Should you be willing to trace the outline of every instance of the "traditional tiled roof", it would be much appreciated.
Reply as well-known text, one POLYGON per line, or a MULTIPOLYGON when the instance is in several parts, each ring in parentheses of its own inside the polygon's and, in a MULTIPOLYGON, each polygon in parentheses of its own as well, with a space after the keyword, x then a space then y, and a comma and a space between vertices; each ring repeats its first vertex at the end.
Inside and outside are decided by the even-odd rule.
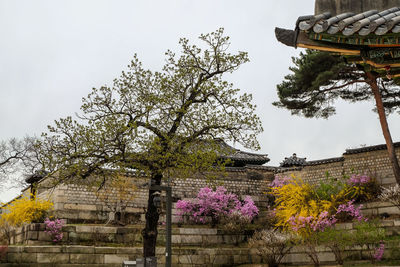
POLYGON ((292 172, 297 171, 301 171, 303 168, 303 166, 298 166, 296 167, 278 167, 275 172, 276 173, 292 172))
POLYGON ((305 166, 311 166, 323 164, 327 164, 331 163, 344 161, 344 157, 336 157, 332 158, 318 160, 308 161, 305 164, 305 166))
POLYGON ((289 46, 305 48, 336 53, 341 55, 346 56, 348 62, 352 62, 361 65, 367 65, 371 66, 383 77, 389 75, 393 77, 400 77, 400 6, 387 9, 380 12, 377 10, 371 10, 356 14, 349 12, 340 14, 333 16, 328 11, 322 14, 305 16, 299 17, 294 30, 276 28, 275 33, 277 40, 289 46))
POLYGON ((294 154, 290 157, 285 157, 285 159, 280 163, 280 167, 289 167, 304 166, 306 163, 306 158, 298 158, 296 154, 297 153, 292 153, 294 154))
MULTIPOLYGON (((364 147, 352 149, 346 149, 346 152, 343 154, 346 155, 352 154, 363 153, 373 151, 381 150, 385 150, 387 149, 386 144, 379 144, 381 145, 377 145, 364 147)), ((400 147, 400 142, 396 142, 395 144, 394 142, 394 147, 400 147)))
POLYGON ((400 7, 395 7, 379 12, 376 10, 370 10, 362 13, 356 14, 349 12, 340 14, 336 16, 333 16, 328 12, 319 15, 313 16, 306 20, 299 23, 299 29, 305 31, 312 31, 316 33, 321 33, 325 32, 331 34, 335 34, 339 33, 347 36, 355 34, 365 36, 371 34, 382 35, 389 32, 398 33, 400 32, 400 7))
POLYGON ((267 171, 273 173, 274 173, 281 169, 280 167, 267 166, 257 165, 246 165, 242 167, 226 167, 226 171, 233 172, 244 172, 248 170, 252 170, 267 171))
POLYGON ((234 148, 225 143, 223 145, 227 146, 229 151, 227 155, 221 156, 221 158, 225 159, 229 159, 233 162, 235 166, 248 165, 261 165, 266 163, 270 161, 270 160, 267 155, 268 154, 259 154, 242 151, 234 148))
MULTIPOLYGON (((328 12, 317 15, 302 16, 298 18, 296 25, 294 30, 290 30, 278 28, 275 29, 276 36, 279 41, 289 46, 316 49, 337 52, 349 55, 360 55, 360 48, 375 48, 396 47, 400 47, 400 7, 394 7, 383 11, 371 10, 362 13, 356 14, 349 12, 333 16, 328 12)), ((383 56, 376 52, 375 54, 366 56, 373 57, 383 56)), ((397 59, 397 54, 391 56, 397 59)))

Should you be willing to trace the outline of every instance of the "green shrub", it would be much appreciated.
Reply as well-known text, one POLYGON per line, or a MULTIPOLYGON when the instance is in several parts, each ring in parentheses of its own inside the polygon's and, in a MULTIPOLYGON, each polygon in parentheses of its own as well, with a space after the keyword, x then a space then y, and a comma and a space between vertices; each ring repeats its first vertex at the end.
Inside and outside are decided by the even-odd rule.
POLYGON ((354 245, 354 240, 351 233, 347 230, 343 229, 335 229, 334 227, 330 227, 321 232, 316 232, 316 236, 319 245, 323 245, 329 248, 334 253, 337 264, 343 265, 344 260, 344 252, 346 247, 350 247, 354 245))
POLYGON ((376 252, 379 251, 382 245, 385 238, 385 229, 381 227, 378 221, 371 221, 365 222, 366 221, 359 223, 354 226, 355 230, 352 236, 355 245, 361 246, 361 247, 365 246, 367 249, 368 258, 373 264, 377 258, 376 256, 376 252))

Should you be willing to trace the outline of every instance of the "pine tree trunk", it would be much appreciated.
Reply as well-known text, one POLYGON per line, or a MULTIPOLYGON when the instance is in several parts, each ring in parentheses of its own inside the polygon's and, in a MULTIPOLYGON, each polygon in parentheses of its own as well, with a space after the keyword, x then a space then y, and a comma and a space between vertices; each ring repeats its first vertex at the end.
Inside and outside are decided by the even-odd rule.
POLYGON ((388 125, 380 91, 377 83, 377 79, 375 75, 370 72, 366 72, 367 76, 369 80, 369 84, 371 87, 376 103, 377 110, 379 117, 382 130, 386 143, 387 149, 392 166, 395 178, 397 183, 400 184, 400 168, 393 142, 391 136, 388 125))
MULTIPOLYGON (((149 189, 149 193, 147 211, 145 215, 146 223, 145 229, 142 230, 143 242, 143 255, 145 258, 155 256, 156 245, 157 237, 158 233, 157 228, 159 218, 159 214, 153 200, 155 195, 153 195, 156 191, 149 189)), ((152 179, 155 185, 161 185, 162 173, 156 173, 152 175, 152 179)))

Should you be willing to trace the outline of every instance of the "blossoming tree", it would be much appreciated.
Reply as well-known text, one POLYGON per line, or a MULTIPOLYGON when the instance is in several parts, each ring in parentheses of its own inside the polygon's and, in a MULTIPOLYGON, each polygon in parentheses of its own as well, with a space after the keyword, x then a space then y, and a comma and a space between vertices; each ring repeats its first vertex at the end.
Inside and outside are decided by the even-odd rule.
MULTIPOLYGON (((186 39, 180 39, 182 52, 178 58, 173 51, 166 51, 166 62, 161 71, 154 72, 143 68, 142 64, 135 56, 131 63, 111 87, 105 86, 95 89, 83 100, 82 113, 77 120, 69 117, 56 121, 54 126, 49 126, 49 133, 45 133, 39 145, 41 158, 45 169, 57 174, 57 181, 69 179, 84 179, 90 177, 98 177, 104 180, 112 178, 113 173, 123 173, 128 169, 137 171, 141 175, 146 175, 151 178, 152 184, 159 186, 168 173, 178 171, 184 174, 200 170, 216 170, 215 166, 221 149, 216 140, 235 141, 248 148, 259 149, 256 135, 262 131, 260 119, 255 113, 255 107, 251 102, 251 95, 239 93, 239 89, 235 89, 232 84, 222 78, 224 74, 233 72, 249 60, 246 52, 229 53, 229 37, 223 35, 223 28, 215 32, 199 36, 204 45, 203 49, 192 44, 186 39)), ((159 214, 154 202, 155 190, 149 189, 149 194, 146 213, 146 225, 142 232, 145 257, 154 256, 156 243, 159 214)))

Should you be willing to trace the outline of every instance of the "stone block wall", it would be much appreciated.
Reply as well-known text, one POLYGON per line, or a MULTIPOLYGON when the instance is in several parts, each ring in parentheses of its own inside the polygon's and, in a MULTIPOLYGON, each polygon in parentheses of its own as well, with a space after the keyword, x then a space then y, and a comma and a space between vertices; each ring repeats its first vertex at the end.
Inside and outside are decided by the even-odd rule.
MULTIPOLYGON (((229 168, 227 172, 218 178, 212 180, 208 180, 201 176, 190 177, 185 179, 171 179, 172 190, 173 198, 175 202, 179 199, 195 198, 200 188, 212 185, 223 185, 227 190, 240 196, 250 195, 259 206, 266 206, 266 196, 262 193, 267 191, 268 185, 275 175, 271 170, 267 171, 249 167, 245 168, 229 168)), ((84 185, 71 183, 59 185, 54 188, 39 185, 38 193, 38 197, 43 198, 51 198, 54 203, 54 212, 56 217, 66 219, 70 222, 87 221, 85 222, 102 221, 106 221, 113 218, 114 214, 110 210, 108 206, 97 197, 95 192, 99 188, 84 185)), ((134 223, 140 220, 140 214, 144 214, 144 208, 147 207, 148 191, 148 178, 136 177, 130 177, 136 185, 137 189, 131 191, 134 196, 133 201, 126 201, 122 199, 124 207, 124 211, 127 215, 125 220, 129 223, 134 223)))
MULTIPOLYGON (((354 173, 367 174, 377 178, 378 183, 387 186, 395 183, 391 165, 385 147, 381 145, 378 146, 347 150, 341 157, 324 160, 308 161, 304 166, 289 168, 258 166, 250 166, 234 168, 227 168, 227 173, 212 181, 212 185, 224 185, 228 191, 242 196, 250 195, 261 208, 266 206, 266 198, 264 192, 268 190, 268 185, 275 175, 286 176, 294 175, 311 184, 317 184, 327 179, 327 172, 331 178, 339 179, 346 175, 350 175, 354 173)), ((95 192, 97 188, 74 184, 65 184, 49 189, 45 186, 41 188, 39 183, 38 197, 51 197, 54 202, 55 215, 60 218, 64 218, 73 221, 105 221, 113 218, 114 214, 111 213, 109 208, 97 198, 95 192)), ((148 193, 147 186, 148 178, 131 176, 137 186, 137 190, 132 192, 135 196, 134 200, 126 203, 125 213, 129 214, 127 223, 133 223, 140 219, 136 214, 143 214, 147 205, 148 193)), ((172 190, 174 200, 189 198, 194 198, 200 188, 209 185, 209 181, 201 176, 195 176, 184 179, 171 179, 172 190)), ((395 151, 400 159, 400 143, 397 143, 395 151)), ((30 192, 29 187, 24 193, 30 192)))
MULTIPOLYGON (((375 175, 379 183, 383 185, 389 185, 395 183, 395 179, 393 173, 393 171, 388 155, 386 148, 385 150, 370 151, 362 153, 348 154, 344 154, 344 158, 345 158, 343 167, 346 174, 351 174, 353 170, 359 173, 363 173, 364 172, 372 174, 370 175, 375 175)), ((398 146, 396 150, 397 157, 400 158, 400 148, 398 146)))
MULTIPOLYGON (((5 263, 0 263, 0 267, 12 267, 16 266, 21 267, 29 266, 30 267, 48 267, 52 266, 63 267, 89 266, 94 267, 118 267, 122 266, 122 262, 128 260, 132 261, 142 257, 142 247, 109 247, 65 246, 10 246, 5 263)), ((177 267, 196 266, 237 266, 241 264, 254 263, 260 263, 262 259, 247 248, 191 248, 183 247, 181 248, 173 248, 172 255, 172 265, 177 267)), ((165 263, 165 248, 159 246, 156 250, 157 262, 160 267, 165 263)))
MULTIPOLYGON (((120 266, 124 260, 134 260, 142 256, 142 247, 138 245, 134 246, 125 245, 118 247, 105 246, 59 245, 45 245, 30 244, 22 246, 10 246, 6 257, 0 267, 11 266, 42 266, 59 266, 68 267, 85 265, 94 267, 109 266, 120 266)), ((262 263, 262 259, 257 253, 256 249, 245 246, 234 246, 234 240, 225 236, 220 230, 212 228, 174 228, 172 234, 173 245, 172 254, 172 260, 173 266, 182 267, 187 266, 236 266, 242 264, 255 264, 262 263)), ((83 225, 79 226, 66 226, 65 232, 70 233, 85 234, 98 232, 108 235, 122 233, 128 228, 115 227, 93 226, 83 225)), ((284 257, 283 262, 292 265, 306 265, 311 264, 304 247, 298 246, 291 250, 289 254, 284 257)), ((384 259, 399 259, 399 240, 386 241, 384 259)), ((400 219, 393 220, 383 220, 380 225, 386 229, 386 233, 391 236, 398 236, 400 232, 400 219)), ((356 246, 346 249, 346 257, 350 260, 364 260, 367 252, 365 247, 356 246)), ((320 262, 324 264, 333 264, 335 260, 333 253, 327 248, 321 246, 316 248, 320 262)), ((161 243, 156 250, 159 265, 165 263, 165 247, 161 243)), ((37 238, 42 238, 40 234, 43 225, 33 224, 26 233, 38 230, 37 238)), ((337 228, 351 230, 355 228, 352 223, 337 224, 337 228)), ((34 237, 34 234, 27 234, 26 236, 34 237)), ((124 235, 129 234, 129 229, 124 235)))
MULTIPOLYGON (((141 232, 143 227, 124 227, 93 225, 67 225, 62 228, 63 236, 61 244, 66 245, 99 245, 103 246, 119 244, 125 246, 141 246, 143 241, 141 232)), ((201 247, 205 246, 209 247, 222 245, 229 246, 233 246, 244 242, 252 235, 254 231, 246 231, 240 234, 225 231, 221 229, 213 228, 174 228, 172 230, 172 243, 173 247, 192 246, 201 247)), ((36 223, 17 228, 11 232, 10 245, 53 245, 49 234, 45 232, 45 224, 36 223)), ((158 245, 165 245, 166 239, 165 227, 159 227, 158 240, 158 245)))
MULTIPOLYGON (((376 178, 378 183, 384 186, 393 185, 395 181, 391 164, 386 149, 370 150, 368 148, 355 150, 349 150, 340 158, 335 158, 331 159, 307 162, 305 166, 287 169, 282 168, 276 173, 281 176, 287 176, 294 175, 300 178, 304 181, 312 184, 316 184, 327 179, 326 173, 329 173, 329 177, 336 179, 340 179, 345 175, 350 175, 355 173, 362 174, 367 174, 376 178)), ((398 158, 400 158, 400 146, 397 146, 396 151, 398 158)))

